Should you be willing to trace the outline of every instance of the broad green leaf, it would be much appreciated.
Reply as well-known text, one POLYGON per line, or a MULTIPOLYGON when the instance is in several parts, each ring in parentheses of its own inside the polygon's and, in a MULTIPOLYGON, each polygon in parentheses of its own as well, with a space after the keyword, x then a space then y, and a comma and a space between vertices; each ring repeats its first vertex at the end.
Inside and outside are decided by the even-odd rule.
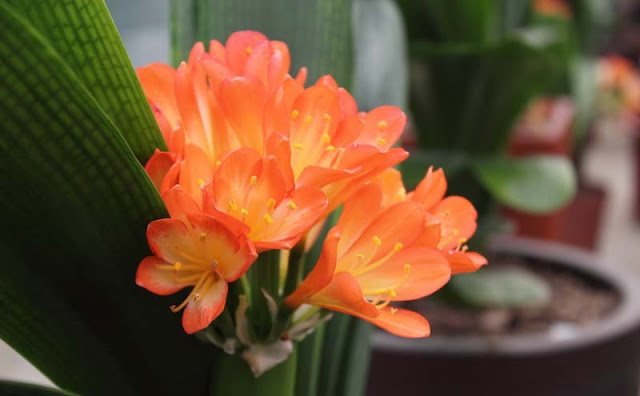
POLYGON ((464 305, 477 308, 530 308, 544 306, 550 302, 552 295, 550 286, 545 279, 529 271, 519 268, 510 268, 490 268, 470 274, 461 274, 452 278, 448 286, 461 301, 464 305))
POLYGON ((164 142, 109 12, 103 0, 2 0, 32 26, 70 68, 75 76, 84 86, 120 131, 138 159, 144 162, 149 158, 156 148, 165 148, 164 142))
POLYGON ((351 88, 353 67, 351 20, 352 0, 272 0, 266 1, 244 0, 172 0, 172 49, 174 62, 186 59, 188 52, 195 41, 207 41, 214 39, 224 42, 231 33, 242 30, 256 30, 263 33, 272 40, 283 40, 289 47, 291 54, 293 75, 302 66, 307 67, 309 72, 308 82, 313 82, 322 75, 331 74, 341 86, 351 88))
POLYGON ((511 37, 500 44, 486 46, 470 45, 445 45, 417 42, 412 44, 411 107, 418 131, 418 140, 421 147, 431 149, 461 150, 469 154, 500 153, 506 146, 512 126, 531 98, 543 90, 559 70, 558 63, 552 52, 551 44, 545 41, 534 42, 531 37, 511 37))
POLYGON ((581 56, 575 56, 570 65, 571 89, 572 96, 576 107, 576 117, 574 129, 574 142, 579 147, 576 152, 581 153, 581 148, 586 142, 584 141, 588 131, 596 115, 596 96, 597 92, 596 81, 596 60, 581 56))
POLYGON ((30 384, 7 381, 0 380, 0 394, 6 396, 73 396, 73 394, 67 392, 45 387, 30 384))
POLYGON ((341 374, 337 391, 335 396, 364 396, 366 391, 367 385, 371 352, 370 338, 374 328, 372 324, 355 317, 350 317, 350 327, 346 333, 348 337, 345 346, 347 352, 343 353, 343 357, 341 363, 341 374))
POLYGON ((408 80, 407 45, 403 20, 396 3, 391 0, 354 0, 353 7, 353 25, 355 64, 354 96, 358 103, 360 109, 367 110, 383 105, 394 105, 406 110, 408 97, 408 80))
MULTIPOLYGON (((2 309, 0 337, 29 360, 61 388, 83 394, 199 394, 205 389, 211 360, 207 350, 182 331, 179 316, 171 314, 167 306, 171 303, 135 286, 135 272, 139 260, 149 253, 144 232, 149 221, 166 215, 161 199, 119 131, 94 98, 47 40, 9 4, 0 1, 0 93, 0 124, 3 130, 0 140, 0 205, 4 209, 3 226, 0 233, 5 258, 0 265, 3 274, 0 292, 2 309)), ((73 17, 65 22, 72 27, 73 17)))
POLYGON ((478 179, 492 194, 498 201, 507 206, 527 212, 542 214, 558 209, 569 202, 574 196, 576 189, 576 175, 574 167, 568 158, 561 156, 533 156, 515 159, 500 157, 487 157, 474 161, 473 168, 478 179))

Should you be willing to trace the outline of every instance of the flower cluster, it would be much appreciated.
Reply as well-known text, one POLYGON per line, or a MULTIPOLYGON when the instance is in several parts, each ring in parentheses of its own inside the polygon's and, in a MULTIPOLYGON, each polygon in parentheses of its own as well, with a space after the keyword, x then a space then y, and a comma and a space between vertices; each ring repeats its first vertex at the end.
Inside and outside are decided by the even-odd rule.
MULTIPOLYGON (((183 327, 188 334, 205 329, 225 310, 230 284, 242 278, 247 285, 246 273, 252 266, 271 265, 258 259, 264 252, 296 250, 290 259, 300 259, 315 241, 328 215, 343 205, 338 224, 328 232, 320 259, 306 279, 288 278, 294 282, 292 290, 281 283, 272 296, 264 291, 273 314, 270 323, 278 329, 274 339, 289 338, 295 326, 306 327, 291 318, 323 308, 350 313, 401 336, 420 337, 429 335, 428 323, 421 315, 390 306, 390 302, 421 298, 442 287, 453 273, 474 271, 487 261, 477 253, 468 252, 465 244, 475 231, 477 215, 472 205, 462 197, 445 197, 446 183, 442 170, 430 171, 414 192, 407 194, 398 173, 392 167, 407 158, 408 152, 394 146, 405 126, 406 117, 400 109, 386 105, 367 112, 359 112, 354 98, 328 75, 306 88, 305 68, 294 78, 289 74, 290 56, 286 45, 249 30, 231 35, 225 45, 212 40, 207 51, 202 43, 195 44, 188 59, 176 69, 158 63, 137 69, 138 76, 169 150, 158 150, 144 167, 167 205, 170 218, 153 221, 146 232, 153 255, 140 262, 136 282, 153 293, 167 295, 191 286, 190 294, 173 311, 183 310, 183 327), (288 316, 279 328, 277 318, 288 316)), ((243 296, 235 318, 237 328, 242 329, 248 302, 243 296)), ((248 346, 249 333, 239 329, 237 338, 248 346)), ((283 253, 284 273, 293 271, 283 253)))

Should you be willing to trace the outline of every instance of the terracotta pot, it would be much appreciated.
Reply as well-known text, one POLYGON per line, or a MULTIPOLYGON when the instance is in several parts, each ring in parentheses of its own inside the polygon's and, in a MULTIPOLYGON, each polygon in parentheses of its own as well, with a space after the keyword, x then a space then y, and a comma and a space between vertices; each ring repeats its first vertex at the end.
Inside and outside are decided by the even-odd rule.
POLYGON ((435 335, 428 339, 408 339, 396 337, 380 331, 375 333, 373 339, 374 350, 372 356, 368 396, 404 395, 451 396, 455 395, 528 396, 637 396, 639 391, 640 353, 640 290, 637 286, 638 281, 620 268, 616 269, 594 263, 594 257, 582 251, 555 244, 526 240, 508 240, 497 246, 496 251, 544 260, 551 266, 557 266, 564 271, 569 271, 589 281, 608 285, 619 294, 619 303, 612 313, 594 324, 580 328, 570 337, 554 337, 550 334, 488 336, 457 336, 435 335))

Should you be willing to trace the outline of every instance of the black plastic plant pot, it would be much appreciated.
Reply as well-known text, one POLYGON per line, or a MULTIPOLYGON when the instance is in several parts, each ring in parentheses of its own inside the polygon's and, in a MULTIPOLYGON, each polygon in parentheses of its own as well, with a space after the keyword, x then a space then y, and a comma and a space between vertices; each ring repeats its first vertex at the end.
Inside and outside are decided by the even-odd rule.
POLYGON ((640 367, 640 280, 621 268, 600 263, 591 255, 579 250, 552 243, 520 239, 508 239, 496 244, 494 251, 546 263, 550 268, 572 274, 586 281, 611 288, 617 296, 615 306, 606 316, 594 323, 580 327, 569 333, 547 332, 528 334, 453 336, 435 334, 429 339, 405 339, 377 331, 373 337, 373 351, 368 392, 368 396, 409 395, 450 396, 466 395, 571 396, 637 396, 639 391, 640 367))

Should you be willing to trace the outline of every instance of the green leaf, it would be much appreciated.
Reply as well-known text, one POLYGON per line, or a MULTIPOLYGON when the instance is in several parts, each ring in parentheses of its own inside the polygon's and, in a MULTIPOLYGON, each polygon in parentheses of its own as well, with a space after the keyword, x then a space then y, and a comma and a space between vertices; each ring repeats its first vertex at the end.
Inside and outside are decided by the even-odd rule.
MULTIPOLYGON (((3 316, 0 327, 0 337, 29 360, 61 388, 82 394, 199 394, 206 388, 211 358, 205 349, 182 331, 179 316, 168 312, 169 303, 135 285, 135 272, 140 259, 149 253, 144 232, 149 221, 166 215, 161 199, 117 128, 92 95, 40 33, 6 2, 0 2, 0 93, 0 124, 3 130, 0 140, 0 204, 4 209, 3 226, 0 232, 4 260, 1 264, 0 307, 3 316)), ((65 23, 73 26, 72 18, 65 23)))
POLYGON ((107 115, 119 129, 134 153, 144 163, 151 156, 156 148, 165 148, 164 142, 109 12, 103 1, 87 0, 4 0, 4 2, 29 23, 69 67, 75 76, 87 89, 107 115))
POLYGON ((552 294, 550 286, 544 279, 526 270, 518 268, 503 268, 489 269, 491 268, 471 274, 462 274, 452 278, 449 284, 452 292, 466 305, 477 308, 530 308, 544 306, 550 302, 552 294))
POLYGON ((7 396, 71 396, 74 394, 63 391, 54 389, 31 384, 22 383, 0 380, 0 394, 7 396))
POLYGON ((404 24, 396 3, 390 0, 354 0, 353 9, 353 27, 355 60, 354 95, 361 110, 369 110, 382 105, 394 105, 403 109, 407 109, 408 89, 408 80, 407 45, 404 24))
POLYGON ((291 70, 294 75, 300 67, 307 66, 309 73, 308 81, 313 82, 322 75, 331 74, 342 87, 350 88, 352 83, 353 63, 351 21, 352 0, 272 0, 266 1, 244 0, 172 0, 172 49, 174 62, 185 59, 195 41, 207 41, 214 39, 224 42, 231 33, 242 30, 256 30, 263 33, 272 40, 282 40, 289 46, 292 62, 291 70))
POLYGON ((560 66, 553 52, 553 44, 546 42, 533 42, 530 37, 515 36, 498 44, 485 46, 471 45, 442 45, 423 42, 412 43, 411 107, 418 131, 418 141, 422 148, 460 150, 470 154, 498 153, 505 149, 513 124, 531 99, 552 81, 560 66))
POLYGON ((561 156, 534 156, 516 159, 499 157, 486 157, 474 161, 473 168, 479 180, 492 194, 499 201, 504 205, 530 213, 540 214, 547 213, 560 208, 567 203, 574 197, 576 189, 576 175, 574 167, 568 158, 561 156))

